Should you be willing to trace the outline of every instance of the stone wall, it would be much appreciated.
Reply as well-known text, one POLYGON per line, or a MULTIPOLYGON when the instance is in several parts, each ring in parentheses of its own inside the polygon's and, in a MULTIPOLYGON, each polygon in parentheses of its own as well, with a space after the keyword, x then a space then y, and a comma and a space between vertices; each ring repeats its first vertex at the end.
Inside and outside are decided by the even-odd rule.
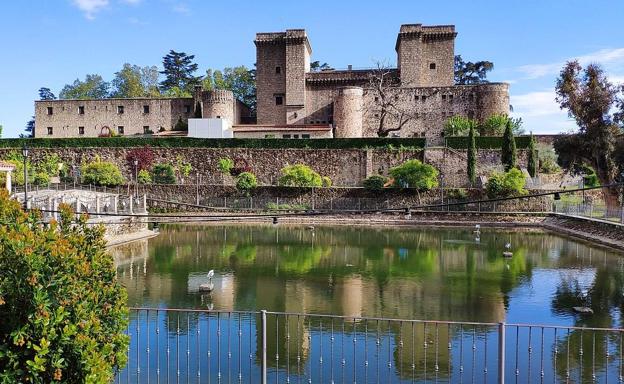
MULTIPOLYGON (((187 182, 194 182, 199 171, 202 183, 220 184, 224 178, 218 169, 218 160, 225 157, 246 162, 257 177, 260 184, 275 184, 280 176, 280 169, 287 165, 302 163, 308 165, 321 174, 330 177, 336 186, 359 186, 365 178, 374 174, 387 175, 390 168, 412 159, 424 160, 440 170, 446 187, 466 187, 468 183, 466 172, 466 151, 437 148, 428 148, 424 150, 396 149, 275 149, 219 148, 152 148, 155 156, 154 163, 168 162, 174 164, 180 159, 191 164, 193 171, 187 182)), ((127 180, 133 179, 133 169, 126 159, 132 148, 39 148, 30 150, 31 161, 36 162, 47 154, 52 153, 58 154, 66 165, 78 165, 92 161, 99 157, 102 161, 110 161, 118 164, 127 180)), ((477 175, 486 177, 494 170, 502 170, 499 150, 478 150, 477 175)), ((518 151, 518 164, 525 169, 527 157, 525 151, 518 151)), ((0 160, 6 158, 8 153, 17 149, 0 148, 0 160)))

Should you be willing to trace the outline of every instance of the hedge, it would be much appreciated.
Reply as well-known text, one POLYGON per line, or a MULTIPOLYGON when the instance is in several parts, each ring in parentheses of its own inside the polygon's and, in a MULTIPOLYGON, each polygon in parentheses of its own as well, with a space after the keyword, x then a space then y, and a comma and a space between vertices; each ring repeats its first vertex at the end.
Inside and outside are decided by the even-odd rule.
MULTIPOLYGON (((501 149, 502 145, 502 137, 496 136, 497 137, 487 136, 475 136, 476 147, 479 149, 501 149)), ((469 145, 469 136, 454 136, 452 137, 447 137, 446 142, 447 146, 454 149, 468 149, 469 145)), ((515 139, 517 149, 528 149, 530 144, 530 136, 517 136, 515 139)))
POLYGON ((120 137, 98 138, 70 138, 0 139, 0 148, 20 148, 25 144, 32 148, 64 148, 87 147, 140 147, 144 146, 159 147, 190 147, 213 148, 266 148, 270 149, 291 148, 332 149, 354 149, 392 147, 397 148, 412 148, 417 149, 424 148, 426 142, 424 138, 344 138, 322 139, 208 139, 183 137, 165 138, 141 137, 120 137))

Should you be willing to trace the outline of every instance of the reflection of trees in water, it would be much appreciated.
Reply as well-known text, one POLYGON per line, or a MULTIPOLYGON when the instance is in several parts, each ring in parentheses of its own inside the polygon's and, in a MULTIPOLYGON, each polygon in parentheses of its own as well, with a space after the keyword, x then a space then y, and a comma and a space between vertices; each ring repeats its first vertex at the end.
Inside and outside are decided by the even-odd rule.
MULTIPOLYGON (((579 327, 606 328, 621 328, 623 324, 613 324, 613 317, 621 319, 624 300, 624 274, 622 268, 615 268, 604 265, 596 269, 592 282, 587 287, 583 287, 576 272, 573 276, 563 277, 559 283, 551 304, 554 312, 560 314, 574 317, 574 326, 579 327), (576 314, 572 308, 577 306, 590 307, 595 313, 588 315, 576 314), (614 311, 621 312, 616 315, 614 311)), ((603 372, 608 358, 612 365, 621 359, 622 345, 621 332, 593 332, 576 329, 568 331, 562 331, 557 342, 557 347, 560 352, 557 357, 557 373, 561 378, 566 377, 569 362, 569 369, 580 375, 583 382, 592 380, 592 372, 594 367, 599 372, 603 372)))

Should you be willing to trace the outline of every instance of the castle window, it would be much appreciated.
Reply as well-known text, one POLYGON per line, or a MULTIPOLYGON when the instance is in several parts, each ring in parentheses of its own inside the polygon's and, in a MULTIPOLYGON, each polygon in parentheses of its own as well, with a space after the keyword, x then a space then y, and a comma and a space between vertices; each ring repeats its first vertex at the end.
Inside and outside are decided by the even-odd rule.
POLYGON ((450 103, 452 100, 453 102, 453 96, 454 95, 450 94, 448 95, 450 103))
POLYGON ((303 139, 310 139, 310 134, 302 134, 301 137, 303 139))
POLYGON ((280 74, 281 72, 281 68, 282 67, 279 66, 275 67, 275 72, 276 74, 280 74))
POLYGON ((79 106, 78 108, 78 112, 80 115, 84 115, 85 113, 85 107, 83 106, 79 106))
POLYGON ((375 96, 374 101, 377 102, 379 101, 379 97, 375 96))
POLYGON ((222 117, 219 115, 217 115, 216 118, 219 119, 222 117))
POLYGON ((124 106, 117 106, 117 113, 119 114, 123 114, 124 112, 124 106))
POLYGON ((148 134, 152 131, 150 131, 150 127, 148 126, 143 126, 143 132, 144 134, 148 134))
POLYGON ((53 135, 53 127, 47 127, 47 134, 49 135, 53 135))
POLYGON ((442 100, 445 101, 447 97, 446 96, 444 93, 442 96, 442 100))
POLYGON ((47 114, 49 115, 53 115, 53 107, 47 107, 47 114))
POLYGON ((289 134, 283 134, 282 138, 283 137, 285 139, 290 139, 291 137, 291 135, 289 134))
POLYGON ((281 96, 276 96, 275 99, 275 104, 278 105, 282 105, 283 103, 283 97, 281 96))
POLYGON ((430 62, 429 67, 431 70, 435 70, 436 69, 436 65, 435 63, 431 63, 430 62))
POLYGON ((414 98, 415 101, 418 101, 419 100, 419 96, 417 95, 415 95, 414 98))
POLYGON ((294 139, 298 139, 299 137, 299 135, 298 134, 294 134, 293 137, 294 139))
POLYGON ((421 101, 424 102, 426 101, 427 96, 422 95, 424 96, 421 97, 421 101))
POLYGON ((124 126, 118 126, 117 128, 117 132, 119 135, 123 135, 124 133, 124 126))
POLYGON ((143 112, 144 114, 148 114, 150 113, 150 109, 149 105, 144 105, 143 108, 143 112))
POLYGON ((80 126, 79 125, 78 130, 79 135, 84 135, 85 131, 84 130, 84 126, 80 126))
POLYGON ((189 105, 185 105, 184 107, 185 113, 189 114, 191 111, 191 106, 189 105))

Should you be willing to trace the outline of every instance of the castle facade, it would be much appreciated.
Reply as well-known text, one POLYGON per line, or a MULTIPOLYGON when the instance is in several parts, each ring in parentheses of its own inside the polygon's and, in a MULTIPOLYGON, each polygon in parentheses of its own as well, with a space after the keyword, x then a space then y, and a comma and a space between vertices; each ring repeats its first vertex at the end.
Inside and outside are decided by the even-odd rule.
POLYGON ((100 136, 105 128, 121 135, 146 134, 172 130, 178 122, 196 116, 227 119, 231 124, 235 137, 374 137, 382 134, 404 137, 424 137, 433 142, 439 142, 443 135, 444 121, 457 114, 483 121, 492 114, 509 113, 508 83, 488 83, 472 85, 454 85, 454 49, 456 34, 454 26, 424 26, 420 24, 401 25, 396 42, 397 68, 326 70, 315 71, 310 67, 312 50, 306 31, 302 29, 291 29, 284 32, 258 33, 255 38, 256 54, 257 109, 255 122, 249 115, 249 109, 226 90, 207 91, 197 88, 192 98, 111 99, 97 100, 59 100, 35 102, 36 137, 100 136))

